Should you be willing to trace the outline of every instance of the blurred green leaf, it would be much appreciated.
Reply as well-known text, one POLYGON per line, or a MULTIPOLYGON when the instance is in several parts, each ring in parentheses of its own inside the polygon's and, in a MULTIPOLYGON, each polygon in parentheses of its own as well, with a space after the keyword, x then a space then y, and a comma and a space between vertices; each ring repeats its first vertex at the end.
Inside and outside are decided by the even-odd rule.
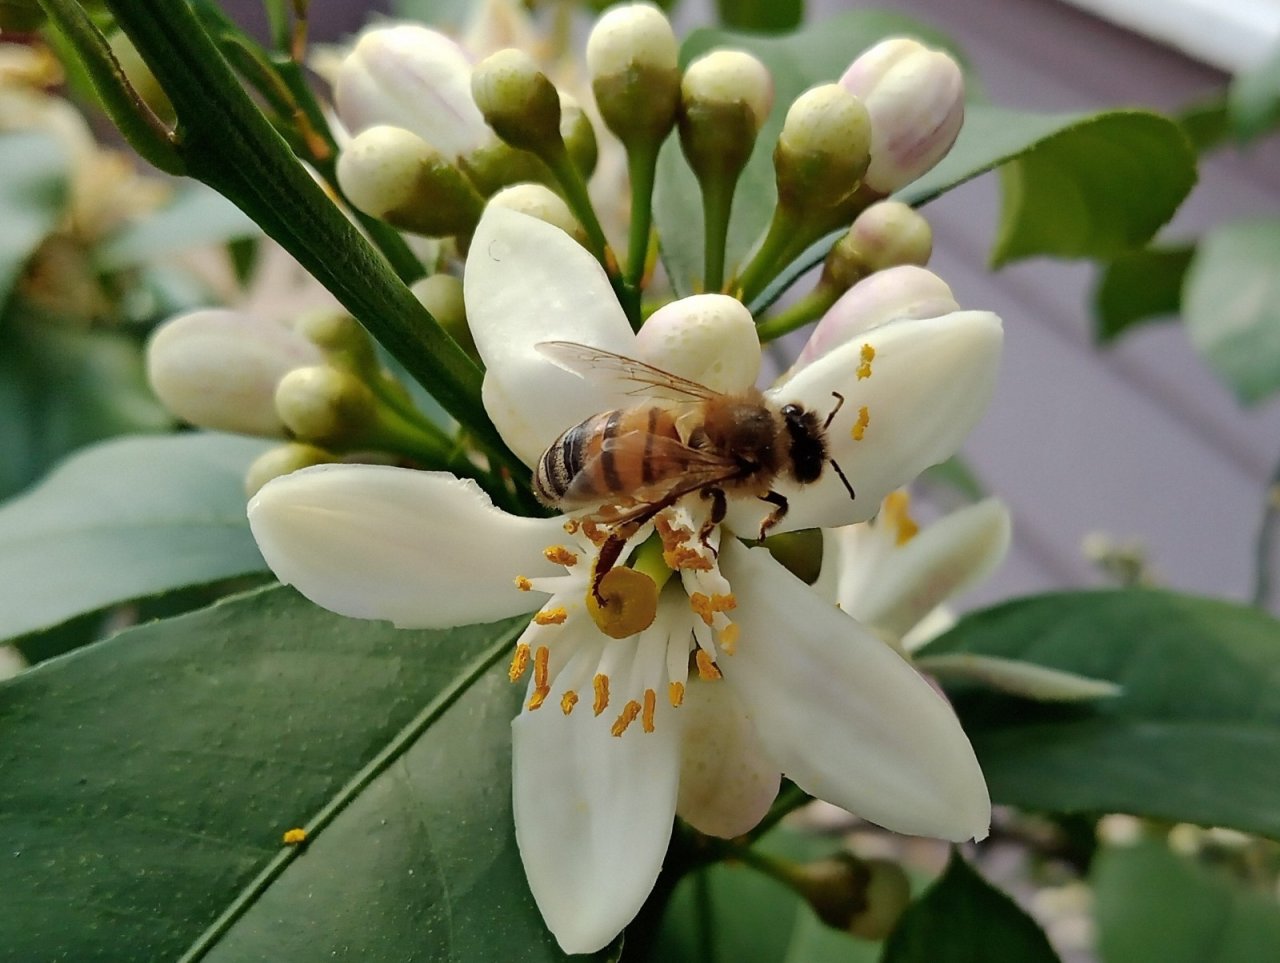
POLYGON ((1174 247, 1151 247, 1125 254, 1104 265, 1094 292, 1095 340, 1101 344, 1109 343, 1141 321, 1178 316, 1181 306, 1181 293, 1184 276, 1196 250, 1192 245, 1174 247))
POLYGON ((0 687, 0 766, 7 877, 0 918, 9 959, 116 963, 121 959, 294 960, 562 960, 531 902, 516 849, 510 807, 509 721, 521 693, 507 681, 504 662, 518 622, 439 632, 399 631, 384 623, 343 619, 313 606, 287 588, 270 587, 183 617, 142 626, 24 673, 0 687), (283 847, 281 833, 297 826, 309 830, 305 847, 283 847))
POLYGON ((984 485, 967 462, 960 455, 954 455, 946 460, 925 470, 919 477, 918 481, 926 486, 937 486, 945 488, 961 497, 961 503, 979 501, 987 495, 984 485))
POLYGON ((886 942, 882 963, 1057 963, 1058 958, 1041 929, 1011 898, 988 883, 969 866, 957 851, 953 852, 945 872, 919 901, 910 906, 886 942))
POLYGON ((116 435, 168 431, 173 420, 158 404, 146 383, 141 348, 135 341, 118 333, 69 330, 41 319, 11 316, 0 320, 0 469, 0 498, 9 496, 42 476, 53 464, 75 449, 116 435))
POLYGON ((954 703, 982 764, 994 802, 1054 813, 1127 813, 1280 836, 1280 622, 1258 609, 1225 602, 1154 590, 1130 589, 1032 596, 973 614, 921 651, 923 655, 968 651, 1019 659, 1120 684, 1123 694, 1082 705, 1045 705, 977 691, 955 690, 954 703))
POLYGON ((1280 387, 1280 271, 1280 218, 1229 223, 1204 235, 1188 269, 1184 284, 1183 313, 1191 341, 1212 368, 1247 405, 1261 401, 1280 387))
POLYGON ((1197 153, 1204 153, 1217 147, 1230 135, 1228 106, 1223 98, 1215 98, 1185 108, 1176 115, 1175 119, 1197 153))
POLYGON ((0 200, 0 311, 4 307, 26 261, 61 218, 68 195, 69 159, 61 143, 48 134, 31 131, 16 131, 0 134, 0 200))
POLYGON ((395 16, 428 24, 434 27, 460 32, 467 24, 475 12, 476 6, 474 0, 393 0, 392 6, 395 16))
POLYGON ((804 19, 804 0, 717 0, 716 6, 720 23, 726 28, 768 33, 776 33, 796 29, 804 19))
POLYGON ((24 635, 109 606, 174 589, 266 570, 246 523, 243 479, 248 463, 267 446, 261 441, 214 434, 184 434, 154 438, 125 439, 100 445, 69 459, 33 490, 0 506, 0 640, 24 635))
POLYGON ((233 240, 260 237, 263 231, 230 201, 200 182, 184 182, 167 205, 154 213, 129 223, 102 242, 95 251, 96 266, 103 271, 112 271, 141 266, 170 257, 175 253, 204 245, 220 245, 233 240))
POLYGON ((1113 845, 1101 849, 1092 871, 1101 958, 1107 963, 1273 963, 1280 947, 1280 909, 1273 895, 1261 889, 1252 889, 1221 872, 1197 864, 1169 850, 1165 843, 1150 838, 1129 846, 1113 845))
POLYGON ((1228 91, 1227 103, 1230 121, 1237 140, 1243 143, 1251 141, 1275 129, 1280 123, 1280 44, 1276 44, 1268 57, 1254 67, 1243 71, 1234 78, 1228 91))

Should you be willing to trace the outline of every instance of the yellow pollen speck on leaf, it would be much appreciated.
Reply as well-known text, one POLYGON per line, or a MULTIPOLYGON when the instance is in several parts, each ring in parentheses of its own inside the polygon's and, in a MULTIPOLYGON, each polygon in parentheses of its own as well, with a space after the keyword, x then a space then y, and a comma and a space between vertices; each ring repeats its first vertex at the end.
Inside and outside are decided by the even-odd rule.
POLYGON ((856 371, 858 380, 862 380, 870 377, 872 372, 871 363, 876 354, 875 347, 865 342, 862 346, 860 354, 860 363, 856 371))
POLYGON ((643 731, 650 733, 654 731, 654 718, 656 710, 656 692, 650 688, 644 691, 643 698, 643 707, 641 720, 643 731))
POLYGON ((544 551, 544 557, 550 562, 568 567, 575 566, 578 562, 578 555, 561 545, 548 546, 544 551))
POLYGON ((530 647, 526 644, 522 643, 517 645, 509 670, 509 680, 514 683, 519 680, 527 670, 531 657, 530 647))
POLYGON ((856 441, 861 441, 869 424, 869 411, 867 406, 862 406, 859 410, 859 414, 857 419, 851 430, 851 438, 856 441))
POLYGON ((620 737, 635 719, 640 715, 642 708, 641 703, 635 700, 629 700, 611 727, 611 734, 616 737, 620 737))
POLYGON ((566 716, 570 714, 579 700, 577 693, 573 690, 567 690, 562 697, 560 704, 562 711, 566 716))
POLYGON ((882 512, 889 524, 893 525, 896 533, 895 544, 899 546, 906 544, 918 533, 919 527, 910 514, 910 496, 905 490, 896 490, 887 495, 882 504, 882 512))
POLYGON ((566 620, 568 615, 567 610, 563 607, 543 610, 536 613, 533 617, 533 622, 538 625, 556 625, 563 624, 566 620))
POLYGON ((524 592, 529 592, 532 588, 532 581, 523 575, 515 577, 514 583, 518 590, 524 592))
POLYGON ((695 660, 699 677, 705 681, 713 681, 723 678, 720 671, 706 650, 699 648, 696 653, 695 660))
POLYGON ((732 655, 735 653, 738 641, 740 637, 740 629, 737 623, 731 622, 719 631, 718 640, 727 655, 732 655))
POLYGON ((607 707, 609 703, 609 677, 604 674, 597 674, 593 679, 593 689, 594 695, 593 710, 594 716, 599 716, 607 707))
POLYGON ((674 708, 678 708, 683 702, 685 691, 685 687, 682 682, 674 681, 669 683, 668 688, 668 696, 670 704, 674 708))
POLYGON ((306 830, 302 828, 293 828, 286 831, 282 837, 282 842, 286 845, 297 845, 306 841, 308 834, 306 830))

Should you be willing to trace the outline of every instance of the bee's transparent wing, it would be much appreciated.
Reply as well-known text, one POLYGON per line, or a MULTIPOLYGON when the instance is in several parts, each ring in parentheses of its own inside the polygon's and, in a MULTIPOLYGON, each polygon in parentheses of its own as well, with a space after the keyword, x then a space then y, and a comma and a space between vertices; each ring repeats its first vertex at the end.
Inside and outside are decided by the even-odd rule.
POLYGON ((537 350, 555 364, 583 378, 599 382, 609 380, 618 384, 623 393, 675 401, 708 400, 721 397, 721 393, 698 383, 671 373, 633 358, 570 341, 546 341, 535 344, 537 350))

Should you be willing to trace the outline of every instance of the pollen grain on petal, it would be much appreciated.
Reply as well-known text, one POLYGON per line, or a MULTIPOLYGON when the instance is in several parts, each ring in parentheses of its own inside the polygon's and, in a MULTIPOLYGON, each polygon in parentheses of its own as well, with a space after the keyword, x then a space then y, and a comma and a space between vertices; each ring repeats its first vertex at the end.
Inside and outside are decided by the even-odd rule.
POLYGON ((533 617, 533 622, 538 625, 559 625, 564 623, 568 616, 567 608, 561 607, 557 607, 539 611, 533 617))
POLYGON ((519 643, 516 648, 509 669, 509 680, 514 683, 519 680, 527 670, 531 657, 531 651, 529 645, 525 643, 519 643))
POLYGON ((854 441, 862 441, 869 424, 869 410, 867 406, 860 406, 859 413, 857 419, 851 430, 851 436, 854 441))
POLYGON ((740 628, 738 624, 734 622, 730 622, 718 631, 718 642, 726 654, 732 656, 735 652, 740 636, 740 628))
POLYGON ((637 717, 641 714, 642 709, 641 702, 634 700, 629 700, 611 727, 611 734, 616 737, 620 737, 637 717))
POLYGON ((597 717, 606 709, 609 703, 609 677, 604 674, 597 674, 593 679, 593 712, 597 717))
POLYGON ((580 530, 581 524, 577 519, 569 518, 563 523, 563 528, 566 533, 570 535, 574 535, 580 530))
POLYGON ((656 692, 651 688, 645 688, 643 695, 643 705, 641 718, 643 731, 650 733, 654 731, 654 720, 656 709, 656 692))
POLYGON ((565 715, 569 715, 579 700, 578 694, 573 690, 566 690, 561 699, 560 704, 562 711, 565 715))
POLYGON ((544 557, 550 562, 568 567, 572 567, 578 565, 578 555, 562 545, 553 545, 547 547, 544 551, 544 557))
POLYGON ((860 354, 860 363, 856 371, 858 380, 862 380, 870 377, 872 373, 871 363, 876 355, 876 351, 874 347, 868 343, 863 343, 860 354))
POLYGON ((668 696, 670 704, 673 708, 677 708, 683 703, 685 692, 685 687, 683 683, 677 681, 673 681, 668 684, 668 696))
POLYGON ((514 580, 514 583, 518 590, 525 592, 531 591, 533 586, 532 581, 528 578, 522 575, 517 575, 514 580))
POLYGON ((699 648, 696 652, 695 659, 699 677, 705 681, 713 681, 722 678, 721 672, 708 652, 704 649, 699 648))

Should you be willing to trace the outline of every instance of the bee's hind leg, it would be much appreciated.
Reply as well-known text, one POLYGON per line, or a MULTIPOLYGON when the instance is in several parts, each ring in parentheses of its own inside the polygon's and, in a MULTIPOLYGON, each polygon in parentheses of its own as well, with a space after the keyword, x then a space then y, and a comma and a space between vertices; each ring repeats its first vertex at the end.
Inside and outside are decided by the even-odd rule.
POLYGON ((708 517, 701 527, 699 534, 699 540, 704 546, 708 545, 709 538, 716 525, 720 524, 726 516, 727 510, 726 496, 722 488, 713 486, 703 489, 702 497, 710 500, 712 504, 708 517))
POLYGON ((761 524, 759 536, 762 541, 767 535, 768 531, 777 525, 786 514, 789 509, 789 501, 783 494, 771 490, 760 496, 761 500, 773 505, 774 509, 761 524))

